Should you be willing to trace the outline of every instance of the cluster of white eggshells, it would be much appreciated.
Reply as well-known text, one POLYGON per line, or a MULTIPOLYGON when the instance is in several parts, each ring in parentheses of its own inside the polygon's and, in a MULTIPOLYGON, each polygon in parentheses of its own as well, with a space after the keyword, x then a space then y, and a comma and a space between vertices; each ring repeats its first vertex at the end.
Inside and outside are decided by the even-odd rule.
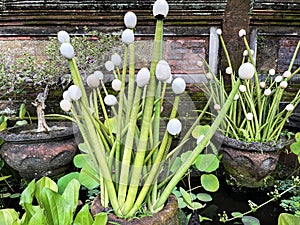
MULTIPOLYGON (((156 66, 155 74, 157 79, 162 82, 172 83, 172 90, 177 95, 184 93, 186 87, 186 83, 184 79, 180 77, 173 79, 170 66, 166 60, 160 60, 156 66)), ((137 22, 137 18, 134 12, 127 12, 124 17, 124 21, 126 28, 122 33, 121 37, 123 44, 129 45, 134 42, 135 38, 133 30, 135 29, 137 22)), ((60 103, 62 110, 69 112, 72 107, 72 101, 76 101, 80 99, 82 95, 80 88, 76 85, 72 85, 63 94, 63 99, 60 103)), ((58 34, 58 39, 61 43, 60 52, 66 58, 70 60, 74 59, 74 49, 70 42, 70 35, 65 31, 60 31, 58 34)), ((139 70, 136 76, 136 84, 137 88, 144 88, 150 82, 150 72, 148 68, 144 67, 139 70)), ((169 7, 167 1, 163 0, 157 0, 153 7, 153 12, 154 16, 161 16, 166 17, 168 13, 169 7)), ((88 76, 86 80, 87 84, 90 88, 98 88, 103 78, 103 73, 100 71, 95 71, 94 73, 88 76)), ((112 58, 105 63, 106 70, 115 72, 115 69, 121 65, 122 61, 121 57, 116 53, 110 57, 112 58)), ((168 122, 167 127, 168 132, 172 135, 177 135, 181 132, 182 126, 181 122, 178 119, 174 118, 168 122)), ((107 94, 104 99, 104 103, 108 106, 113 106, 119 103, 115 95, 107 94)), ((122 81, 116 77, 112 82, 111 86, 114 91, 120 91, 122 87, 122 81)))

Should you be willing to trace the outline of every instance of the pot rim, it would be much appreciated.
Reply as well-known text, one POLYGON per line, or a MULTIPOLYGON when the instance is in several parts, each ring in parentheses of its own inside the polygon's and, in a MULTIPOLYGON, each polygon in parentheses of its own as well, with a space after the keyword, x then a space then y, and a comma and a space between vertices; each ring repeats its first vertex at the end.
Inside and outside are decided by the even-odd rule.
POLYGON ((221 141, 221 144, 230 147, 234 148, 238 148, 240 150, 247 150, 259 152, 272 152, 280 150, 286 146, 290 142, 285 138, 281 137, 278 141, 264 142, 248 142, 228 137, 224 135, 219 131, 217 131, 214 135, 219 142, 221 141))
POLYGON ((39 132, 21 133, 19 132, 26 130, 35 129, 37 126, 37 124, 29 124, 22 126, 9 128, 5 130, 0 132, 0 138, 4 140, 5 142, 14 143, 43 142, 57 141, 61 140, 70 139, 74 137, 74 133, 78 132, 78 127, 71 122, 67 121, 60 121, 56 122, 52 121, 47 123, 50 127, 58 125, 59 127, 63 127, 65 129, 58 130, 54 130, 47 133, 45 132, 39 132))

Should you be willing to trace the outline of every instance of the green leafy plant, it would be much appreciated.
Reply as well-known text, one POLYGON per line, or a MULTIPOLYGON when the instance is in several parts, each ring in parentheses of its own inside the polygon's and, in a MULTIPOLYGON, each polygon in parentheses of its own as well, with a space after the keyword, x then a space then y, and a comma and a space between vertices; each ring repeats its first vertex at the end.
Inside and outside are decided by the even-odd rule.
MULTIPOLYGON (((100 186, 100 199, 103 207, 111 207, 113 211, 118 217, 127 218, 138 216, 140 211, 154 213, 161 210, 175 187, 205 148, 219 126, 231 104, 240 84, 239 78, 233 86, 232 90, 215 120, 204 135, 197 138, 198 143, 190 147, 191 151, 176 170, 170 171, 177 159, 184 151, 184 146, 190 141, 195 142, 192 133, 209 107, 209 102, 185 134, 181 134, 182 126, 178 113, 180 98, 184 93, 186 85, 184 79, 178 77, 172 81, 172 89, 175 94, 173 106, 164 127, 161 114, 167 82, 171 75, 171 70, 167 62, 162 60, 163 20, 168 12, 168 5, 166 1, 160 0, 155 3, 153 7, 156 18, 156 26, 150 70, 146 68, 141 68, 135 77, 135 67, 134 52, 135 46, 133 29, 137 20, 133 13, 125 14, 125 23, 129 28, 122 33, 124 51, 122 60, 119 55, 113 54, 110 60, 104 65, 114 78, 112 86, 118 95, 118 98, 107 91, 103 79, 103 73, 97 71, 87 77, 86 82, 90 89, 86 90, 85 83, 82 79, 76 63, 75 53, 68 34, 64 31, 58 32, 58 37, 62 44, 60 48, 61 52, 68 60, 74 85, 69 88, 60 104, 63 110, 71 113, 72 117, 68 117, 77 124, 81 132, 84 142, 81 147, 83 154, 79 161, 84 173, 94 179, 95 184, 100 186), (128 78, 128 88, 124 88, 128 78), (176 141, 176 146, 171 144, 176 141)), ((210 183, 216 183, 216 177, 211 174, 204 174, 201 179, 203 184, 207 184, 206 188, 214 190, 217 188, 210 183)), ((202 158, 200 164, 205 163, 202 158)))
POLYGON ((300 222, 300 217, 290 214, 286 213, 281 213, 279 216, 278 221, 278 225, 298 225, 300 222))
POLYGON ((205 74, 209 84, 203 86, 205 91, 213 99, 214 111, 218 112, 223 107, 224 103, 228 96, 224 79, 227 75, 231 82, 231 86, 235 85, 238 77, 243 78, 239 87, 239 91, 235 97, 235 101, 231 106, 221 127, 221 129, 224 135, 235 139, 250 142, 268 142, 277 141, 287 120, 300 101, 300 91, 298 91, 291 101, 285 108, 281 109, 280 105, 286 89, 289 85, 292 78, 300 71, 299 67, 292 71, 293 66, 300 47, 300 40, 296 47, 288 69, 281 75, 279 74, 275 75, 276 71, 271 69, 265 79, 263 74, 259 74, 255 66, 255 62, 253 58, 253 52, 250 48, 246 38, 246 33, 244 29, 240 30, 239 34, 245 43, 246 49, 243 55, 242 63, 237 72, 233 70, 231 64, 230 57, 227 51, 222 35, 222 31, 218 28, 217 33, 219 34, 220 40, 228 62, 228 66, 226 69, 226 75, 222 76, 217 76, 210 70, 205 74))
POLYGON ((297 132, 295 135, 295 142, 293 142, 290 146, 291 151, 298 156, 298 160, 300 164, 300 132, 297 132))
POLYGON ((54 181, 46 177, 44 177, 37 181, 32 180, 21 194, 20 203, 25 212, 19 220, 19 213, 12 209, 4 209, 0 210, 0 224, 7 225, 29 225, 34 224, 57 225, 68 225, 72 224, 76 225, 101 224, 105 225, 107 221, 107 214, 103 213, 97 214, 93 220, 93 218, 90 213, 88 205, 84 205, 76 215, 78 204, 80 184, 76 179, 72 179, 68 184, 62 187, 58 187, 54 181), (33 205, 36 200, 37 205, 33 205))

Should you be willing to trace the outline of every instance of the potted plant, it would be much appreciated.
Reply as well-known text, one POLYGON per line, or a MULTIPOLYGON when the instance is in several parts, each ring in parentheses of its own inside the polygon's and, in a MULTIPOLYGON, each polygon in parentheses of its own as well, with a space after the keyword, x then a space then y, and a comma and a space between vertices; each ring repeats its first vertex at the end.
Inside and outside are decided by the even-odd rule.
MULTIPOLYGON (((107 91, 103 81, 103 73, 97 71, 89 76, 83 81, 77 68, 74 50, 68 34, 63 31, 58 32, 58 37, 61 42, 60 52, 68 59, 74 85, 70 86, 60 104, 63 110, 72 114, 71 119, 76 122, 84 141, 80 146, 82 152, 80 165, 84 171, 84 178, 91 177, 100 187, 100 196, 99 200, 104 210, 110 210, 119 218, 127 219, 144 215, 160 212, 164 207, 175 187, 209 142, 211 138, 225 117, 226 112, 230 107, 240 84, 240 79, 235 82, 228 97, 213 124, 205 129, 199 124, 204 112, 200 114, 184 136, 181 132, 182 128, 179 113, 180 97, 184 94, 186 85, 183 78, 175 78, 172 82, 172 89, 174 93, 174 101, 173 106, 164 127, 161 114, 167 82, 171 75, 171 70, 167 62, 162 59, 163 22, 168 13, 168 3, 164 0, 159 0, 154 3, 153 12, 156 19, 156 26, 150 70, 146 68, 140 69, 135 77, 134 50, 134 30, 137 20, 135 14, 130 12, 125 15, 124 20, 127 28, 122 34, 122 39, 124 46, 123 66, 120 68, 121 57, 115 54, 105 64, 106 68, 115 76, 111 86, 118 93, 117 97, 107 91), (176 166, 176 158, 182 154, 189 140, 195 144, 189 147, 190 152, 176 166), (125 89, 127 77, 127 65, 129 65, 128 88, 125 89), (172 145, 172 141, 177 141, 177 146, 172 145), (84 86, 88 86, 87 91, 84 86)), ((217 179, 214 174, 205 174, 201 178, 201 182, 213 187, 217 179)), ((202 163, 211 164, 203 159, 202 163)), ((218 157, 214 155, 213 160, 218 157)))
MULTIPOLYGON (((46 100, 49 98, 49 92, 53 93, 57 92, 62 93, 63 87, 68 88, 70 82, 67 67, 63 65, 57 46, 57 40, 52 38, 46 48, 45 55, 45 59, 38 59, 25 51, 23 57, 17 57, 12 60, 4 55, 2 55, 0 66, 1 69, 0 74, 2 85, 1 90, 9 101, 13 103, 18 102, 18 96, 23 95, 27 96, 27 101, 32 101, 32 105, 36 107, 36 115, 37 123, 32 123, 24 126, 20 126, 7 129, 0 132, 0 136, 5 142, 0 150, 1 157, 5 160, 8 165, 19 172, 21 176, 30 179, 37 178, 43 176, 54 176, 63 172, 70 166, 74 156, 77 151, 77 144, 74 138, 74 127, 70 121, 63 121, 52 115, 48 126, 45 119, 46 100), (32 91, 35 96, 37 91, 43 91, 34 99, 32 99, 32 91), (31 90, 30 94, 27 93, 31 90)), ((76 36, 75 40, 80 50, 83 42, 90 48, 82 51, 79 57, 81 66, 80 70, 86 70, 86 66, 94 66, 99 64, 93 58, 106 51, 107 47, 112 45, 116 37, 112 36, 105 36, 99 33, 92 32, 77 38, 76 36), (101 49, 93 47, 102 42, 101 49)), ((18 117, 10 115, 1 117, 4 125, 9 121, 15 120, 32 121, 32 116, 26 117, 27 113, 25 107, 25 101, 20 106, 20 112, 18 117)), ((51 109, 54 113, 58 108, 53 110, 55 106, 51 109)))
MULTIPOLYGON (((268 184, 267 179, 271 172, 275 169, 279 155, 279 150, 283 148, 286 144, 282 136, 282 131, 287 120, 300 101, 300 91, 298 91, 288 104, 282 106, 282 99, 287 88, 290 84, 293 77, 300 71, 300 67, 296 68, 293 67, 300 45, 299 41, 288 69, 281 75, 276 73, 275 69, 270 69, 268 75, 259 74, 256 68, 253 58, 253 52, 249 47, 246 37, 245 29, 240 30, 239 35, 244 41, 246 48, 243 55, 242 63, 237 72, 232 70, 231 63, 225 44, 222 38, 222 32, 219 28, 217 32, 219 35, 228 63, 224 76, 228 76, 232 86, 236 84, 237 80, 237 76, 242 79, 239 90, 234 99, 234 103, 230 107, 224 120, 216 136, 221 144, 222 160, 223 165, 233 184, 248 187, 262 187, 268 184)), ((213 100, 213 111, 218 113, 228 96, 223 75, 217 76, 210 69, 206 75, 209 84, 204 85, 204 90, 213 100)))

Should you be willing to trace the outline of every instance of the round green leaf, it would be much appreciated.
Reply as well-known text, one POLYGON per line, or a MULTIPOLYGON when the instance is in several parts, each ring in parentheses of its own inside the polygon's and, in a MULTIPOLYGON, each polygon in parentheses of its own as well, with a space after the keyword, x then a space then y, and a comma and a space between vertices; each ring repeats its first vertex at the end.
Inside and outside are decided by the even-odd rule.
POLYGON ((237 218, 242 218, 243 216, 243 214, 239 212, 233 212, 231 213, 232 217, 237 218))
POLYGON ((298 132, 295 134, 295 138, 297 142, 300 142, 300 132, 298 132))
POLYGON ((260 225, 260 223, 258 219, 254 217, 250 216, 244 216, 242 219, 243 224, 246 225, 260 225))
POLYGON ((190 155, 191 155, 192 151, 189 151, 182 153, 180 157, 182 162, 185 162, 190 155))
POLYGON ((295 142, 291 144, 290 147, 291 150, 294 154, 299 155, 300 153, 300 142, 295 142))
POLYGON ((217 156, 213 154, 200 154, 197 158, 195 162, 195 165, 197 169, 203 172, 205 172, 209 173, 215 171, 219 166, 219 160, 217 156))
POLYGON ((204 135, 209 131, 210 127, 209 125, 200 125, 196 126, 192 132, 192 136, 196 139, 202 135, 204 135))
POLYGON ((202 174, 200 180, 201 178, 201 184, 203 188, 207 191, 212 192, 216 192, 219 188, 219 182, 217 177, 213 174, 202 174))
POLYGON ((210 195, 206 193, 201 193, 197 194, 197 199, 204 202, 208 202, 212 201, 212 199, 211 195, 210 195))

